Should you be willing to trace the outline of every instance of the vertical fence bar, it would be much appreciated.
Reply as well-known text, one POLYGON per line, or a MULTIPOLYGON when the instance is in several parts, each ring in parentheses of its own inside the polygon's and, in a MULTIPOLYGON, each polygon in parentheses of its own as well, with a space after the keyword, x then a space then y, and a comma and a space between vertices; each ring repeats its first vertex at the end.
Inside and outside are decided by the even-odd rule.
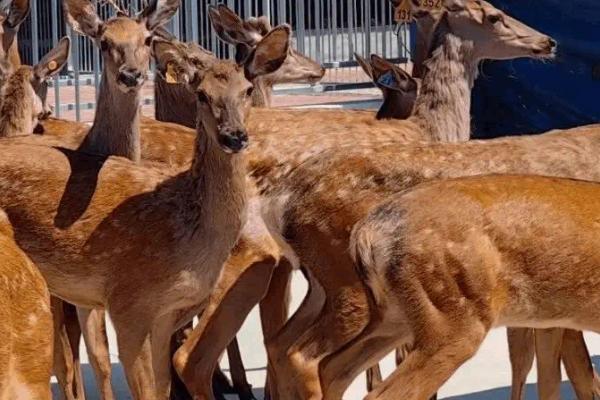
MULTIPOLYGON (((57 44, 58 40, 58 20, 59 6, 57 0, 51 0, 50 7, 51 27, 50 29, 52 33, 52 40, 53 46, 57 44)), ((54 96, 55 100, 54 105, 55 109, 54 111, 57 117, 60 117, 61 113, 60 92, 60 73, 54 77, 54 96)))
POLYGON ((38 63, 39 59, 39 41, 38 18, 38 5, 36 1, 31 1, 31 30, 32 36, 31 40, 32 50, 32 62, 34 65, 38 63))

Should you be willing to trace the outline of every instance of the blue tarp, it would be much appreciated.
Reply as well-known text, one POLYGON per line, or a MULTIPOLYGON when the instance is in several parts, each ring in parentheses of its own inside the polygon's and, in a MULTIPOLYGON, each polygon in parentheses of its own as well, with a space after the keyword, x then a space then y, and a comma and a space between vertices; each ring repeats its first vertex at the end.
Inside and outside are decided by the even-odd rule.
POLYGON ((483 64, 482 71, 473 91, 473 129, 476 137, 485 138, 514 134, 545 132, 552 129, 565 128, 600 122, 600 0, 490 0, 494 5, 540 31, 548 34, 558 41, 559 47, 556 59, 552 63, 528 60, 502 61, 488 61, 483 64))

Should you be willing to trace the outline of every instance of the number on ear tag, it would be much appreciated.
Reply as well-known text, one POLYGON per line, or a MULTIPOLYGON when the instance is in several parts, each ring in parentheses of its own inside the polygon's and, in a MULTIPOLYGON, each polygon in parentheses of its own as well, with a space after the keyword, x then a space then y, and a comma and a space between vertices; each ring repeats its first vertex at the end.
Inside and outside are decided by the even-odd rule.
POLYGON ((167 67, 167 72, 166 70, 165 76, 166 82, 170 84, 174 84, 178 83, 177 74, 174 69, 173 64, 169 63, 167 67))
POLYGON ((441 10, 443 7, 443 0, 421 0, 420 3, 421 8, 429 10, 441 10))
POLYGON ((407 23, 412 21, 412 16, 410 0, 402 0, 400 4, 395 8, 394 20, 398 23, 407 23))

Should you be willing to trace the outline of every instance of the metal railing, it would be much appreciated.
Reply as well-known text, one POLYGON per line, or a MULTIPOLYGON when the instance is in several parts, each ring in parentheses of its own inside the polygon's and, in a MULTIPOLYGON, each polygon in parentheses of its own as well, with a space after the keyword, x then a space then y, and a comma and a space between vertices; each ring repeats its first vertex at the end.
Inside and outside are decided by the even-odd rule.
MULTIPOLYGON (((318 90, 338 90, 369 85, 368 79, 358 68, 353 56, 354 52, 364 55, 375 53, 397 62, 403 62, 408 58, 409 30, 403 26, 399 28, 394 24, 392 7, 388 1, 380 0, 182 0, 182 6, 167 27, 181 40, 197 42, 220 57, 225 58, 232 56, 232 49, 218 39, 211 27, 207 12, 208 4, 225 3, 243 17, 267 15, 274 26, 283 23, 291 24, 294 32, 294 44, 299 51, 323 64, 329 70, 318 90)), ((65 24, 62 8, 62 0, 33 0, 31 13, 19 32, 19 45, 24 63, 35 63, 64 35, 69 34, 73 40, 71 59, 68 66, 52 84, 55 100, 55 113, 59 116, 80 120, 84 111, 94 109, 96 92, 99 84, 102 61, 98 50, 91 41, 72 32, 65 24)), ((122 0, 122 4, 133 12, 138 12, 148 0, 122 0)), ((98 5, 98 12, 104 19, 113 16, 115 11, 108 5, 98 5)), ((153 104, 151 91, 147 91, 147 95, 144 99, 145 104, 153 104)))

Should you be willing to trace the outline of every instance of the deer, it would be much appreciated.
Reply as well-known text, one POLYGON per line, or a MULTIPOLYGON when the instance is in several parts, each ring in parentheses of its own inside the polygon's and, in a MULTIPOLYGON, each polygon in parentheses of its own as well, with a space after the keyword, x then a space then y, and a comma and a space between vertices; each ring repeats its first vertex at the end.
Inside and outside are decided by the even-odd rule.
MULTIPOLYGON (((284 256, 302 265, 311 282, 309 295, 298 312, 267 345, 269 360, 277 374, 276 382, 286 382, 286 398, 310 398, 339 399, 357 374, 362 372, 364 365, 351 361, 357 357, 358 348, 354 346, 351 354, 348 345, 367 325, 370 314, 369 303, 348 251, 352 226, 392 194, 407 190, 422 182, 457 177, 499 173, 547 175, 596 181, 600 177, 594 147, 600 134, 600 126, 596 125, 530 137, 521 137, 456 144, 447 143, 398 146, 398 145, 353 147, 327 151, 306 161, 290 175, 288 182, 277 190, 264 205, 264 221, 287 252, 284 256), (291 381, 302 388, 289 389, 291 381), (282 341, 291 339, 292 344, 282 341)), ((592 370, 588 366, 586 380, 575 383, 591 389, 584 398, 592 399, 592 370)))
POLYGON ((369 324, 350 345, 348 351, 357 354, 360 362, 380 351, 391 342, 406 342, 413 348, 402 365, 381 385, 368 395, 366 399, 425 399, 442 385, 463 363, 474 355, 489 330, 496 326, 528 326, 534 328, 561 327, 565 329, 598 331, 599 324, 594 312, 597 304, 598 254, 595 244, 600 234, 593 221, 600 214, 599 183, 547 177, 507 175, 468 177, 425 183, 405 192, 392 196, 376 208, 353 229, 351 248, 358 274, 365 284, 372 310, 369 324), (358 355, 357 346, 369 354, 358 355))
POLYGON ((221 267, 235 243, 241 227, 246 205, 244 151, 248 142, 244 122, 250 107, 251 80, 257 76, 270 73, 282 64, 288 51, 290 28, 283 26, 269 33, 257 47, 253 55, 241 65, 227 61, 212 60, 201 67, 188 63, 187 54, 174 44, 160 41, 153 44, 155 57, 161 66, 169 65, 177 71, 177 82, 187 82, 198 94, 198 120, 195 155, 189 169, 173 176, 163 167, 140 166, 121 157, 101 157, 59 148, 16 143, 0 143, 2 179, 0 202, 14 228, 19 245, 39 267, 54 295, 84 308, 106 308, 113 320, 119 343, 119 352, 134 399, 165 399, 169 396, 170 364, 168 353, 170 336, 181 323, 185 322, 201 308, 221 272, 221 267))
MULTIPOLYGON (((251 145, 249 157, 250 176, 256 181, 261 192, 278 187, 287 170, 292 170, 312 155, 317 154, 327 148, 337 148, 345 143, 350 143, 358 147, 369 143, 381 145, 387 140, 398 143, 407 138, 398 139, 398 136, 386 137, 385 133, 378 132, 371 137, 368 132, 358 136, 354 130, 348 130, 344 132, 347 142, 338 141, 337 131, 321 135, 317 128, 314 139, 302 134, 304 127, 288 126, 299 134, 294 137, 296 143, 285 142, 288 160, 283 162, 280 154, 275 154, 275 145, 266 141, 266 136, 262 136, 266 126, 262 126, 261 135, 257 134, 253 143, 260 152, 256 160, 251 145), (296 153, 289 151, 297 146, 296 153)), ((207 365, 214 365, 215 359, 224 347, 217 349, 214 331, 218 329, 219 339, 226 346, 233 336, 218 327, 231 326, 240 326, 245 315, 238 310, 227 312, 220 306, 213 315, 203 314, 203 318, 212 318, 214 321, 199 324, 208 328, 194 330, 186 343, 180 348, 175 357, 175 367, 190 391, 196 395, 201 392, 201 398, 211 398, 210 389, 210 378, 212 371, 207 365), (212 336, 203 332, 213 332, 212 336), (191 381, 193 386, 188 386, 191 381)), ((523 34, 525 28, 519 23, 514 22, 514 28, 519 34, 501 50, 505 56, 507 51, 512 51, 515 57, 537 55, 542 56, 544 51, 549 52, 555 43, 534 30, 527 30, 527 34, 523 34), (526 37, 526 46, 515 38, 519 36, 526 37)), ((232 286, 232 292, 226 295, 230 298, 222 301, 238 304, 244 302, 244 310, 249 304, 248 289, 240 283, 237 288, 232 286), (234 288, 239 294, 233 293, 234 288)), ((261 306, 268 307, 270 316, 286 314, 281 310, 284 302, 277 296, 267 296, 261 306)), ((482 28, 483 22, 474 22, 471 16, 462 14, 464 19, 459 23, 466 24, 471 29, 470 23, 479 29, 494 29, 492 24, 486 24, 482 28)), ((421 111, 429 110, 425 103, 433 100, 433 90, 424 92, 430 94, 429 100, 420 99, 423 103, 421 111)), ((244 280, 251 281, 250 269, 238 266, 237 270, 244 271, 244 280)), ((264 325, 271 326, 267 331, 277 332, 272 316, 264 325)), ((275 272, 287 269, 288 260, 281 260, 275 272), (287 268, 281 269, 284 264, 287 268)), ((263 264, 259 264, 258 273, 265 274, 267 282, 270 276, 263 264)), ((263 285, 253 293, 259 301, 262 297, 263 285)), ((441 50, 436 53, 437 58, 447 56, 441 50)), ((287 279, 273 276, 273 280, 287 282, 287 279)), ((425 78, 422 86, 433 85, 425 78)), ((271 341, 270 334, 265 333, 267 343, 271 341)), ((407 121, 407 132, 409 126, 414 129, 414 125, 407 121)), ((507 25, 513 21, 506 15, 507 25)), ((279 288, 281 293, 286 293, 285 288, 279 288)), ((315 114, 312 118, 317 118, 320 114, 315 114)), ((441 111, 434 108, 433 112, 441 111)))
POLYGON ((355 58, 365 73, 382 92, 383 96, 383 102, 375 117, 377 120, 384 119, 408 119, 412 114, 419 88, 420 81, 414 78, 402 69, 383 58, 375 54, 371 54, 370 59, 367 60, 355 53, 355 58))
POLYGON ((0 137, 10 137, 20 135, 24 133, 29 134, 34 133, 39 121, 47 118, 50 112, 45 95, 46 91, 46 80, 57 74, 63 68, 67 61, 70 49, 70 39, 66 37, 58 42, 57 46, 44 56, 40 62, 33 67, 27 66, 21 66, 15 71, 7 75, 0 91, 0 137))
MULTIPOLYGON (((55 137, 36 137, 36 142, 48 145, 65 145, 85 151, 106 154, 118 154, 134 160, 139 160, 139 130, 135 124, 136 118, 129 120, 132 109, 136 115, 140 97, 139 93, 147 72, 150 59, 149 43, 154 30, 170 18, 176 10, 172 2, 158 6, 156 2, 151 3, 138 18, 140 23, 133 21, 126 27, 136 33, 127 38, 119 37, 124 26, 114 21, 124 22, 126 17, 122 16, 112 21, 101 22, 92 3, 71 1, 64 4, 69 21, 76 31, 82 32, 81 26, 85 27, 97 45, 102 48, 102 53, 105 63, 102 82, 100 87, 99 108, 94 125, 88 134, 88 128, 80 129, 81 124, 67 123, 59 121, 60 134, 55 137), (132 58, 122 59, 120 55, 132 46, 141 47, 132 58), (104 129, 121 139, 104 143, 104 129), (120 105, 117 119, 110 107, 113 101, 120 105), (129 75, 136 75, 137 79, 134 83, 129 75), (70 128, 76 133, 69 136, 70 128), (53 139, 53 143, 48 143, 49 139, 53 139)), ((53 308, 55 312, 57 333, 56 360, 55 370, 65 399, 83 398, 84 394, 78 363, 79 338, 81 334, 75 314, 68 306, 58 299, 53 299, 53 308), (65 315, 71 319, 65 319, 65 315)), ((103 398, 108 400, 113 398, 111 383, 111 368, 104 325, 104 314, 100 311, 79 309, 79 317, 95 374, 103 398)), ((62 66, 62 61, 54 62, 54 67, 62 66)), ((22 141, 30 141, 30 138, 18 138, 22 141)), ((64 55, 66 61, 68 47, 64 55)))
MULTIPOLYGON (((251 18, 243 20, 233 11, 225 5, 221 4, 217 6, 209 6, 208 10, 211 23, 219 38, 227 43, 236 46, 236 59, 241 60, 245 58, 267 33, 273 29, 267 17, 251 18)), ((288 56, 281 68, 269 75, 258 78, 254 83, 255 89, 253 93, 253 106, 259 108, 271 107, 273 86, 277 84, 305 82, 314 83, 320 80, 324 75, 325 71, 323 67, 313 60, 303 55, 290 45, 288 56)), ((157 77, 155 82, 156 120, 176 123, 193 128, 195 124, 194 117, 195 99, 183 85, 173 85, 164 81, 161 77, 157 77), (178 108, 172 105, 178 103, 178 108)), ((199 48, 197 51, 208 52, 196 44, 190 42, 189 46, 199 48)), ((175 38, 171 35, 165 32, 165 38, 171 40, 175 38)))
POLYGON ((50 306, 50 296, 44 279, 39 270, 15 242, 14 233, 6 214, 0 209, 0 331, 3 337, 0 347, 0 400, 27 399, 51 400, 50 380, 52 371, 53 341, 52 316, 50 306))

